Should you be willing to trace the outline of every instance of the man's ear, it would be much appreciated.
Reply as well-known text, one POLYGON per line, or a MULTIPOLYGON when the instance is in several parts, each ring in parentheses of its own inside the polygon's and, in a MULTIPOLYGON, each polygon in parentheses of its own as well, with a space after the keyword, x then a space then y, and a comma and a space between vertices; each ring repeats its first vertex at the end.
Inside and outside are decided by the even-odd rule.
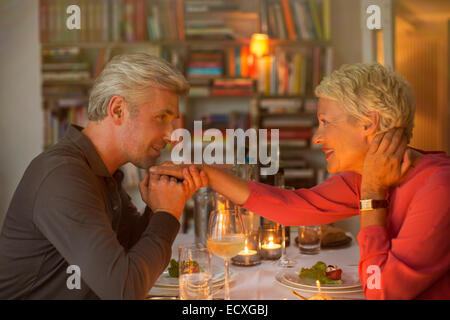
POLYGON ((367 115, 369 119, 363 124, 363 128, 365 136, 368 137, 373 137, 376 133, 380 123, 380 115, 378 111, 370 111, 367 115))
POLYGON ((118 125, 122 124, 126 107, 126 103, 122 96, 114 95, 110 100, 108 106, 107 112, 108 116, 113 122, 113 123, 118 125))

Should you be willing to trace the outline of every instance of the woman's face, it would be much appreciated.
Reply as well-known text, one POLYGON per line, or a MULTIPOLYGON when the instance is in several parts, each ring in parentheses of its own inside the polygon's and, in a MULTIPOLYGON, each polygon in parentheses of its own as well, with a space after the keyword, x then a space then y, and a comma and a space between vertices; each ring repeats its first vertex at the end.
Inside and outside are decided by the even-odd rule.
POLYGON ((349 117, 342 109, 336 101, 324 98, 320 98, 318 104, 317 117, 318 115, 319 126, 313 137, 313 142, 317 144, 321 144, 326 156, 328 172, 335 173, 345 171, 353 171, 361 174, 365 156, 368 149, 368 140, 366 131, 363 125, 358 120, 349 121, 349 117))

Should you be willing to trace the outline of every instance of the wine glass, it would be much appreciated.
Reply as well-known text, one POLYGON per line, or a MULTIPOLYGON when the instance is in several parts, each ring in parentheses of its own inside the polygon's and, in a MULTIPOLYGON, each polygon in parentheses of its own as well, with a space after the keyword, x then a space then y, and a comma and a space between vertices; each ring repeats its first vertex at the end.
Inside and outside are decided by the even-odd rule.
MULTIPOLYGON (((286 229, 284 225, 281 225, 282 237, 282 254, 280 259, 278 263, 279 266, 283 268, 288 268, 296 266, 296 262, 288 257, 286 253, 286 229)), ((281 186, 281 188, 288 190, 295 190, 295 188, 287 186, 281 186)))
POLYGON ((225 261, 225 300, 230 300, 229 285, 229 259, 235 256, 244 248, 245 242, 245 233, 243 221, 238 211, 231 209, 222 209, 218 210, 212 211, 209 219, 207 235, 207 248, 216 255, 224 259, 225 261))

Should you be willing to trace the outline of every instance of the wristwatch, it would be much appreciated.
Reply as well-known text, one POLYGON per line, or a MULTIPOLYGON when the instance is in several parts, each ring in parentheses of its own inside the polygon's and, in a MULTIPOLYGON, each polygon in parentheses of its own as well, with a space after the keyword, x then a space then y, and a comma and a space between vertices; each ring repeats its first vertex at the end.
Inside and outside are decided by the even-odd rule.
POLYGON ((388 200, 379 200, 367 199, 363 199, 365 200, 360 200, 360 211, 368 211, 377 209, 382 208, 388 208, 389 203, 388 200))

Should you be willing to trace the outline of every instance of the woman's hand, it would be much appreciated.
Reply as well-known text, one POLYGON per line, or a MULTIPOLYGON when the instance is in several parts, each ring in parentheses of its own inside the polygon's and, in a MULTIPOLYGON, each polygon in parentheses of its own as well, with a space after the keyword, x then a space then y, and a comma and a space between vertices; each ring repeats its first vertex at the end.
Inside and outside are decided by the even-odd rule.
POLYGON ((175 177, 179 179, 183 179, 183 184, 185 191, 186 196, 186 200, 192 197, 192 196, 199 188, 208 186, 208 177, 204 171, 199 171, 196 165, 176 164, 172 163, 174 162, 167 161, 159 166, 155 166, 150 168, 150 174, 164 175, 172 177, 175 177))
POLYGON ((392 186, 399 183, 411 165, 410 151, 407 147, 407 139, 403 128, 394 128, 385 133, 377 135, 372 142, 366 155, 362 173, 361 194, 361 199, 384 199, 387 191, 392 186))
POLYGON ((184 180, 183 183, 185 190, 187 199, 191 198, 194 193, 200 188, 208 186, 208 178, 205 172, 203 170, 199 173, 195 166, 192 165, 188 167, 190 168, 183 168, 182 172, 184 180))
POLYGON ((167 161, 158 166, 154 166, 150 168, 150 173, 152 174, 165 175, 175 177, 179 179, 183 179, 183 171, 184 169, 189 167, 189 165, 183 164, 175 164, 171 161, 167 161))

